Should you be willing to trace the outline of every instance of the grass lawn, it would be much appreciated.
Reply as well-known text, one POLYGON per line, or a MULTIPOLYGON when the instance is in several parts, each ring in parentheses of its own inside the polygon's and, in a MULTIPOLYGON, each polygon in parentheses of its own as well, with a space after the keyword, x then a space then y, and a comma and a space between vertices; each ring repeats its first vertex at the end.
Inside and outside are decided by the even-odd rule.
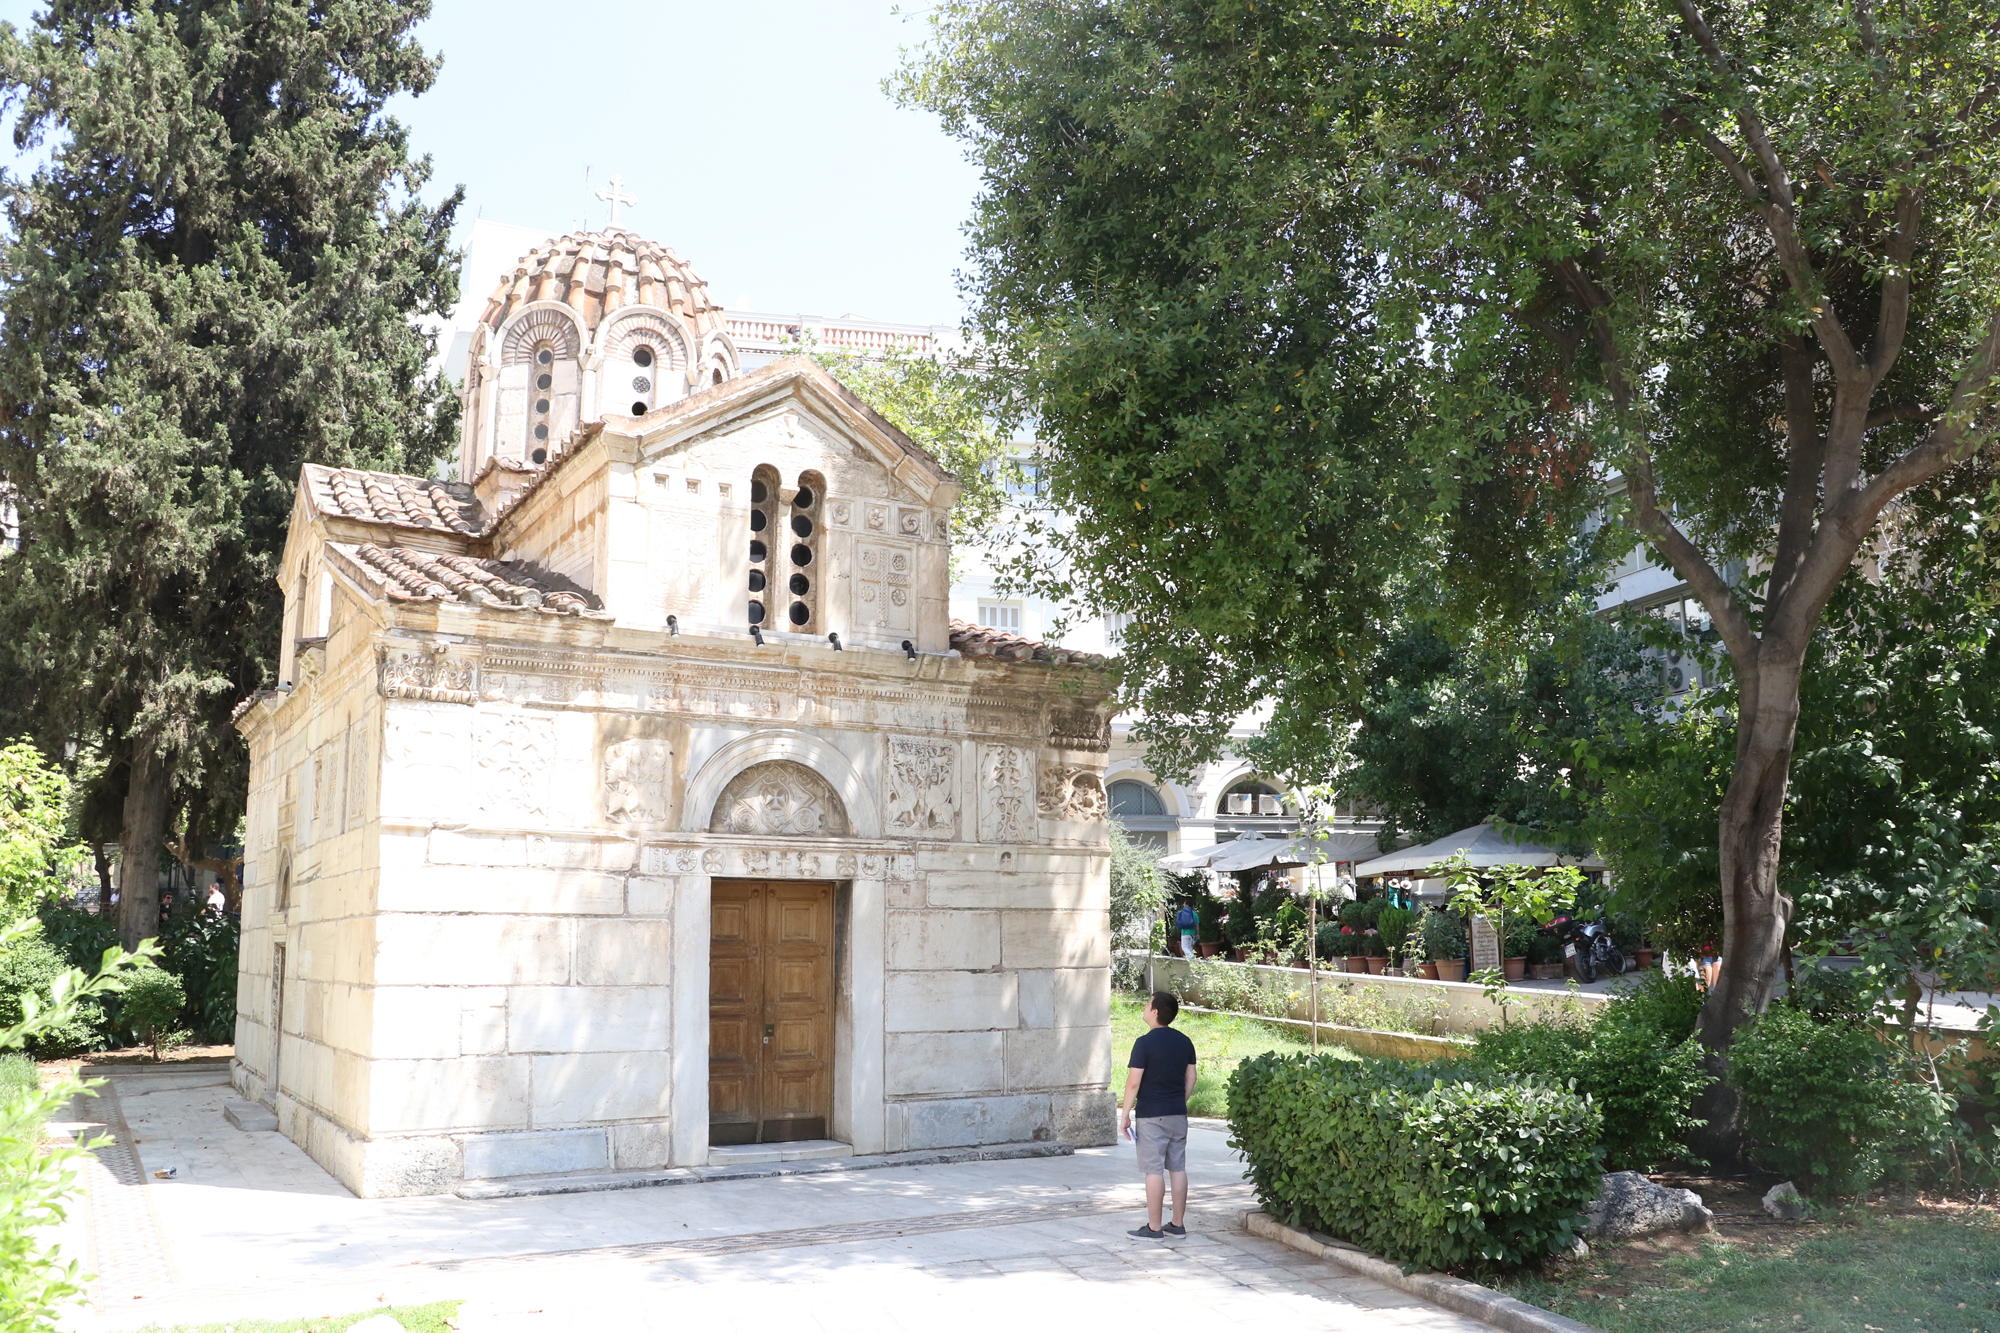
POLYGON ((353 1314, 284 1320, 239 1320, 195 1326, 189 1325, 176 1326, 166 1333, 337 1333, 363 1320, 383 1314, 391 1315, 410 1333, 449 1333, 455 1326, 449 1321, 461 1303, 455 1300, 416 1307, 382 1307, 353 1314))
POLYGON ((1994 1209, 1904 1202, 1852 1207, 1821 1221, 1795 1226, 1757 1224, 1746 1212, 1734 1226, 1720 1207, 1714 1237, 1680 1237, 1597 1247, 1590 1258, 1542 1275, 1523 1276, 1503 1284, 1510 1294, 1612 1333, 1743 1333, 1755 1330, 2000 1333, 2000 1215, 1994 1209))
MULTIPOLYGON (((1229 1075, 1241 1061, 1272 1050, 1295 1051, 1310 1049, 1307 1035, 1279 1026, 1247 1018, 1185 1012, 1172 1024, 1194 1043, 1199 1061, 1198 1085, 1189 1104, 1191 1116, 1227 1118, 1226 1085, 1229 1075)), ((1114 1068, 1110 1089, 1121 1097, 1129 1070, 1125 1062, 1134 1041, 1146 1030, 1143 1018, 1144 1000, 1114 993, 1111 1013, 1114 1068)), ((1343 1058, 1359 1058, 1342 1048, 1322 1042, 1321 1052, 1343 1058)))

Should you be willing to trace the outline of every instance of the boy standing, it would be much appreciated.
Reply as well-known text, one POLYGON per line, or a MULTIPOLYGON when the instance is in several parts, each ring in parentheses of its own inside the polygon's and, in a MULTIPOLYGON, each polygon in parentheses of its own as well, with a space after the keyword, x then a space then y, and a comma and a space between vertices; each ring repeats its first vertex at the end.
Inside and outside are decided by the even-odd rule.
POLYGON ((1154 992, 1143 1015, 1148 1031, 1136 1040, 1129 1059, 1129 1073, 1120 1113, 1120 1130, 1135 1142, 1140 1167, 1146 1178, 1148 1222, 1127 1234, 1144 1239, 1186 1236, 1184 1221, 1188 1190, 1186 1163, 1187 1101, 1197 1082, 1197 1056, 1192 1041, 1170 1026, 1178 1012, 1178 998, 1167 992, 1154 992), (1174 1201, 1173 1220, 1162 1227, 1163 1199, 1170 1178, 1174 1201))
POLYGON ((1179 932, 1183 957, 1191 959, 1196 955, 1196 939, 1198 916, 1191 904, 1183 904, 1176 915, 1176 926, 1179 932))

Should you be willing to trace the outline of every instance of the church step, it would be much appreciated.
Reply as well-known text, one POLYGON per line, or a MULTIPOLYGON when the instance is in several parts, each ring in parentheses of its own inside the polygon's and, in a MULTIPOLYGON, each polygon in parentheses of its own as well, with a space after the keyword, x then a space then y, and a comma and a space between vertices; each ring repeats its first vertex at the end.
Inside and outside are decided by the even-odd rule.
MULTIPOLYGON (((491 1199, 591 1192, 738 1179, 751 1179, 822 1172, 952 1164, 961 1162, 1068 1156, 1076 1151, 1071 1145, 1047 1142, 1024 1142, 982 1146, 866 1155, 808 1157, 795 1160, 687 1168, 582 1172, 462 1182, 454 1192, 464 1199, 491 1199)), ((802 1144, 752 1145, 759 1148, 799 1148, 802 1144)))
POLYGON ((776 1162, 850 1157, 854 1155, 852 1145, 832 1140, 821 1139, 786 1142, 711 1147, 709 1151, 709 1167, 717 1167, 762 1164, 776 1162))

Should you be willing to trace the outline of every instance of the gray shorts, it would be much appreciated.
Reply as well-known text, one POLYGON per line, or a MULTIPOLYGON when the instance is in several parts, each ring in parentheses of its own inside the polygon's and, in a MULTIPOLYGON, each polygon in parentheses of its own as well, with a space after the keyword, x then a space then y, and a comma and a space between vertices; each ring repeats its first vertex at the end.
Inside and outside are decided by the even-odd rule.
POLYGON ((1156 1175, 1186 1171, 1186 1150, 1188 1119, 1185 1114, 1133 1119, 1132 1128, 1139 1164, 1143 1174, 1156 1175))

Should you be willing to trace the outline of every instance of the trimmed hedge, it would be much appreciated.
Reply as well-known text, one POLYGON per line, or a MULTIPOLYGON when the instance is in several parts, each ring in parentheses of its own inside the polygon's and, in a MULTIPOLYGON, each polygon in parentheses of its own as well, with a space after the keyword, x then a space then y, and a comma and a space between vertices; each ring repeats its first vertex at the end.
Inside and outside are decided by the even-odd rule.
POLYGON ((1483 1263, 1515 1265, 1568 1249, 1581 1229, 1581 1210, 1601 1189, 1600 1112, 1588 1097, 1558 1087, 1498 1078, 1490 1071, 1449 1061, 1418 1065, 1392 1060, 1351 1060, 1271 1053, 1243 1062, 1230 1078, 1231 1143, 1246 1156, 1261 1205, 1284 1223, 1344 1238, 1393 1260, 1447 1270, 1483 1263))

